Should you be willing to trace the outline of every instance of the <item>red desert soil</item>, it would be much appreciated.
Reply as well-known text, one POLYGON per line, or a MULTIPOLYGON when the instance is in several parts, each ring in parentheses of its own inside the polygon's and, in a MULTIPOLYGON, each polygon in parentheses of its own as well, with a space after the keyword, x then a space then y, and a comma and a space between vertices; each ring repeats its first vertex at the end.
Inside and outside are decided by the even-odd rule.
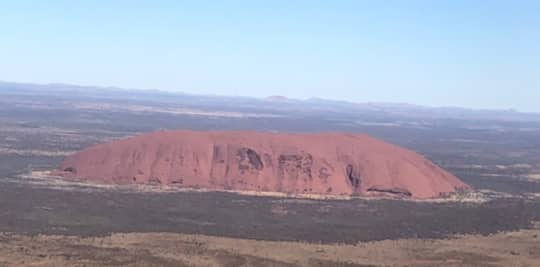
POLYGON ((178 131, 161 131, 93 146, 67 157, 60 167, 61 175, 67 178, 114 184, 160 184, 194 188, 282 192, 286 193, 408 197, 415 198, 431 198, 461 190, 469 190, 469 186, 415 152, 390 144, 362 134, 329 133, 309 134, 270 133, 237 131, 203 132, 182 130, 178 131))

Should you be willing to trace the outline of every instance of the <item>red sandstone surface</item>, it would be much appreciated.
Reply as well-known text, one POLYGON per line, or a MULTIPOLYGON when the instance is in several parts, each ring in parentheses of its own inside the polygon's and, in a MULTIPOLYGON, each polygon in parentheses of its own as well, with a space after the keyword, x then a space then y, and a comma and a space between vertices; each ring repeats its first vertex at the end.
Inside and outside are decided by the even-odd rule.
POLYGON ((433 198, 462 189, 467 190, 469 186, 415 152, 390 144, 362 134, 328 133, 306 134, 272 133, 235 131, 209 132, 185 131, 160 131, 90 147, 66 158, 60 167, 62 176, 97 182, 120 184, 144 184, 151 183, 195 188, 266 191, 306 194, 362 195, 369 196, 386 195, 417 198, 433 198))

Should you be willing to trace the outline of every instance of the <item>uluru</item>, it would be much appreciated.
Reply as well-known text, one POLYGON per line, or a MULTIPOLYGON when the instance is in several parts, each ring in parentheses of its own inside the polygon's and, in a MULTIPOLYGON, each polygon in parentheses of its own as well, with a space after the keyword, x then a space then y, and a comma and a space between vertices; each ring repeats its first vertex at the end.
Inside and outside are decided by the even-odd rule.
POLYGON ((66 178, 102 183, 117 184, 157 184, 183 187, 222 190, 241 190, 309 194, 365 196, 386 196, 421 199, 438 197, 458 191, 471 189, 468 185, 415 152, 377 139, 364 134, 334 133, 278 133, 243 131, 202 131, 176 130, 155 132, 92 146, 67 157, 60 166, 60 175, 66 178))

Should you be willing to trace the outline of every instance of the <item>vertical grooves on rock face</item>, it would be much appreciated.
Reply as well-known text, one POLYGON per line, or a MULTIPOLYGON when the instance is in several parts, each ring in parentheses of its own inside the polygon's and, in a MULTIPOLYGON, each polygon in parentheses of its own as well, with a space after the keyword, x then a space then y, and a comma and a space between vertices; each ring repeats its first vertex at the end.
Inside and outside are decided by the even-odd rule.
POLYGON ((215 173, 216 164, 219 160, 218 155, 219 151, 219 147, 215 144, 214 144, 210 147, 212 147, 212 151, 211 158, 210 162, 211 162, 210 172, 209 176, 210 180, 209 182, 211 185, 215 185, 215 173))
POLYGON ((360 191, 361 182, 360 178, 360 174, 358 172, 351 163, 346 166, 346 173, 348 181, 350 184, 354 192, 356 193, 360 191))

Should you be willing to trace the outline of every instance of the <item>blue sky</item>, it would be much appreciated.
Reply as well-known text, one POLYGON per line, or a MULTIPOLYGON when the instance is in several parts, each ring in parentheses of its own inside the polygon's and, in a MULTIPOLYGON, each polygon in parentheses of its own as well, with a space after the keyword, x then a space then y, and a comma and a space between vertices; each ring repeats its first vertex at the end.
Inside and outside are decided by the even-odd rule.
POLYGON ((183 91, 190 93, 257 96, 282 95, 295 98, 318 97, 363 102, 369 101, 404 102, 435 106, 458 106, 480 108, 513 108, 526 111, 540 111, 540 1, 359 1, 277 1, 54 1, 0 1, 0 80, 22 82, 48 83, 52 82, 183 91))

